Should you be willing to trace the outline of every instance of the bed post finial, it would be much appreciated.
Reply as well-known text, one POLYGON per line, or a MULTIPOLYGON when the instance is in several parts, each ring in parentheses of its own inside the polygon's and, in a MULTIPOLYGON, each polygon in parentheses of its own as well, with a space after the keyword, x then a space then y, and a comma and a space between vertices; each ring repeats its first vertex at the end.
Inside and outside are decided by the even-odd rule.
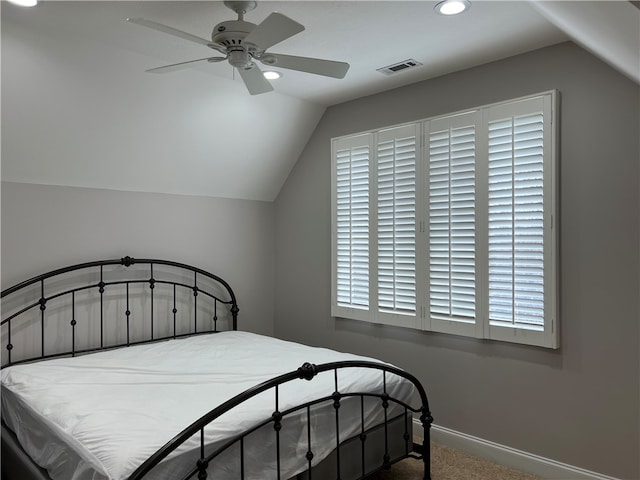
POLYGON ((134 264, 135 264, 135 259, 129 256, 124 256, 126 257, 121 258, 121 264, 125 266, 126 267, 128 267, 134 264))
POLYGON ((310 362, 305 362, 302 366, 297 369, 299 378, 302 378, 309 381, 315 377, 318 373, 318 367, 314 364, 308 363, 310 362))

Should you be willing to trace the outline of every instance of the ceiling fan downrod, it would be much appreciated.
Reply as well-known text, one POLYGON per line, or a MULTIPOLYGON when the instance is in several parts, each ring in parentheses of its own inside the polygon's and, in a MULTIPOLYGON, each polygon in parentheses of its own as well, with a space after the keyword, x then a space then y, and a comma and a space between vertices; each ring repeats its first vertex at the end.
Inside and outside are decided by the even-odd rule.
POLYGON ((255 9, 257 5, 257 1, 224 1, 224 4, 238 15, 240 21, 244 20, 244 14, 255 9))

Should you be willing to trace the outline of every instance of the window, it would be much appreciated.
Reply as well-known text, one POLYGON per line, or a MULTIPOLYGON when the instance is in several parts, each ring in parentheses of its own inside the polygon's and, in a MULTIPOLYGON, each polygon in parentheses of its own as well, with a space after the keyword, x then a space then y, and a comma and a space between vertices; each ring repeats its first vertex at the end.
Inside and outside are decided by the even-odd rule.
POLYGON ((403 125, 332 140, 333 216, 333 276, 332 315, 378 323, 556 348, 558 344, 556 313, 556 196, 555 113, 556 91, 403 125))

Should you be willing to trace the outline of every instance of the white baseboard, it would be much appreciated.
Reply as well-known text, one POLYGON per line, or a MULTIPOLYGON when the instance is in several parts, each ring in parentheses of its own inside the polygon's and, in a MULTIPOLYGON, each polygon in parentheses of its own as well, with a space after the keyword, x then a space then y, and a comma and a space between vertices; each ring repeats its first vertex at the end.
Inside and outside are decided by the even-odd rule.
MULTIPOLYGON (((618 479, 559 462, 469 435, 444 427, 432 425, 430 432, 431 439, 442 445, 453 448, 475 456, 487 459, 496 463, 550 480, 618 480, 618 479)), ((423 440, 423 430, 419 420, 414 419, 414 438, 423 440)))

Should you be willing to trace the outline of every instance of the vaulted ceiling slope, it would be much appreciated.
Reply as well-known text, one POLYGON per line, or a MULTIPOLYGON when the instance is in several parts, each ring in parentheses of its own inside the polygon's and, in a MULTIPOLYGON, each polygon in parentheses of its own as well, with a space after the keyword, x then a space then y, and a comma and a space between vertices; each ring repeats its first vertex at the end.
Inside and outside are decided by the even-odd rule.
POLYGON ((343 80, 284 70, 282 78, 273 84, 276 91, 252 97, 227 62, 207 63, 185 70, 157 75, 143 72, 153 67, 210 56, 212 49, 124 21, 130 17, 143 17, 208 39, 215 24, 237 18, 222 2, 154 1, 128 2, 48 1, 28 10, 1 1, 2 83, 2 180, 18 182, 223 197, 267 201, 274 200, 327 106, 575 38, 576 34, 552 12, 523 1, 476 1, 465 15, 450 18, 435 14, 432 1, 261 1, 244 19, 257 24, 275 10, 303 24, 307 29, 272 48, 279 53, 350 62, 351 68, 343 80), (411 58, 424 65, 389 77, 379 73, 376 69, 411 58))

